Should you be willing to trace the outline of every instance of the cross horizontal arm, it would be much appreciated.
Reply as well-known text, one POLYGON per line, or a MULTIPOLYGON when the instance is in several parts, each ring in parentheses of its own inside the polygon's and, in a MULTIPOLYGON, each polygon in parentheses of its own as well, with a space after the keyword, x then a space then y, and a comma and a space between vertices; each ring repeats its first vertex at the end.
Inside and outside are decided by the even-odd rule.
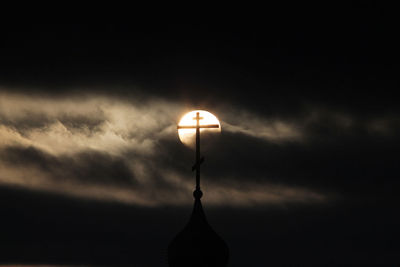
POLYGON ((200 125, 200 128, 219 128, 219 125, 217 124, 212 124, 208 125, 200 125))
MULTIPOLYGON (((212 124, 208 125, 200 125, 199 128, 219 128, 219 125, 217 124, 212 124)), ((195 129, 198 127, 196 126, 179 126, 178 124, 177 129, 195 129)))

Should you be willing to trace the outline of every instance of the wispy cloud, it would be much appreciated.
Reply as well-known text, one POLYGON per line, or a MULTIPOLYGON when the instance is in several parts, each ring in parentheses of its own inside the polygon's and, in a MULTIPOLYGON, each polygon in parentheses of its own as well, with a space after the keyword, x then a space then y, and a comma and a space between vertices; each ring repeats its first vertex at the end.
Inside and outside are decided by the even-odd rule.
MULTIPOLYGON (((33 189, 51 191, 81 197, 123 202, 146 206, 167 205, 181 205, 190 202, 193 181, 182 165, 188 154, 176 154, 177 147, 183 151, 187 148, 180 146, 176 130, 176 123, 186 110, 182 104, 157 98, 123 99, 91 94, 83 95, 73 94, 62 97, 14 94, 6 91, 0 94, 0 183, 33 189)), ((297 143, 305 145, 316 132, 326 124, 341 132, 352 131, 354 125, 368 129, 375 134, 388 133, 394 126, 385 119, 374 121, 357 121, 357 118, 342 112, 314 110, 294 118, 261 117, 239 107, 228 111, 219 110, 223 131, 273 144, 297 143)), ((221 179, 205 182, 207 203, 214 205, 254 205, 288 203, 293 202, 314 203, 328 200, 325 194, 306 187, 273 182, 265 172, 265 177, 254 177, 254 170, 248 179, 231 179, 229 171, 221 179)), ((253 168, 248 165, 243 168, 253 168)))

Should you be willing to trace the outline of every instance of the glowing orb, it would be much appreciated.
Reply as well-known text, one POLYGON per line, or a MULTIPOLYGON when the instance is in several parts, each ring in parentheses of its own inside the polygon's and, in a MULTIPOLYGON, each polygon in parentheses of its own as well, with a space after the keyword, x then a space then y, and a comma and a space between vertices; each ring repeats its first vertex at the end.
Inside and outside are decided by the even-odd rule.
MULTIPOLYGON (((210 136, 214 135, 216 133, 221 133, 221 126, 219 121, 216 116, 211 113, 207 111, 201 110, 195 110, 185 114, 180 120, 178 124, 180 126, 193 126, 193 129, 178 129, 179 138, 182 143, 190 147, 194 148, 195 144, 196 134, 196 115, 198 111, 201 118, 199 122, 200 126, 200 130, 201 140, 206 139, 210 136), (217 128, 201 128, 202 125, 209 125, 212 124, 217 124, 220 126, 217 128)), ((203 141, 202 144, 203 147, 203 141)))

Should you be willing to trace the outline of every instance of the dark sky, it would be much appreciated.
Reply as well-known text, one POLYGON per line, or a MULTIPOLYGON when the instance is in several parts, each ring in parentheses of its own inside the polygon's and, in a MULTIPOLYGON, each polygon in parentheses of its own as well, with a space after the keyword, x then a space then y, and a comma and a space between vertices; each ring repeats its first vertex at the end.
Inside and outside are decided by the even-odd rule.
POLYGON ((204 151, 206 159, 202 173, 203 205, 210 224, 228 243, 231 253, 230 266, 275 266, 281 264, 309 265, 372 264, 399 264, 400 237, 398 207, 399 169, 398 164, 400 123, 398 99, 399 47, 395 17, 390 7, 351 3, 340 6, 298 6, 291 10, 275 7, 261 14, 203 19, 194 24, 174 23, 163 19, 126 21, 120 24, 61 24, 5 23, 0 26, 0 263, 98 265, 166 266, 166 248, 176 233, 182 229, 189 217, 193 202, 194 177, 190 170, 194 159, 194 152, 180 143, 176 130, 177 121, 186 111, 205 108, 221 120, 222 132, 218 140, 204 151))

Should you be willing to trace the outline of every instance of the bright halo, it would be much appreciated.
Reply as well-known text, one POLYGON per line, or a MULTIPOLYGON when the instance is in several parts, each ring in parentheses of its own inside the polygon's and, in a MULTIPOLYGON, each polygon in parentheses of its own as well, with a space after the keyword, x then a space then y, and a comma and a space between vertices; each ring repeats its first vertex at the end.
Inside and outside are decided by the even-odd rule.
MULTIPOLYGON (((201 127, 201 125, 218 124, 220 128, 201 128, 200 129, 201 137, 205 134, 214 133, 221 133, 221 126, 219 121, 216 116, 211 113, 207 111, 201 110, 195 110, 185 114, 180 120, 178 124, 180 126, 191 126, 196 127, 196 122, 195 118, 198 111, 199 114, 203 119, 200 120, 200 126, 201 127)), ((181 142, 187 146, 194 147, 195 141, 196 129, 195 128, 191 129, 178 129, 178 134, 181 142)))

